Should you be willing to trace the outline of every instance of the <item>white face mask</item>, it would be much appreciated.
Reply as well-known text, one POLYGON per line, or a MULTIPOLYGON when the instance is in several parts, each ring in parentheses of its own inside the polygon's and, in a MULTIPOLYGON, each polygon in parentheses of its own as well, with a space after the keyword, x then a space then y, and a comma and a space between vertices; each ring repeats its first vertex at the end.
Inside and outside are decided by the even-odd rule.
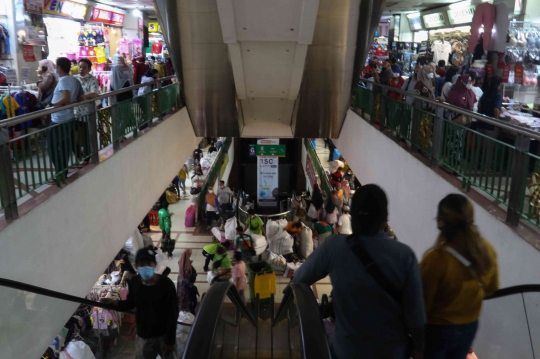
POLYGON ((428 78, 433 79, 434 78, 434 74, 433 73, 429 73, 428 76, 428 78))
POLYGON ((213 190, 211 190, 207 191, 211 194, 213 193, 213 190))
POLYGON ((473 88, 472 84, 467 84, 466 87, 468 89, 472 89, 473 88))
POLYGON ((394 77, 396 78, 400 77, 400 74, 398 73, 394 73, 394 77))

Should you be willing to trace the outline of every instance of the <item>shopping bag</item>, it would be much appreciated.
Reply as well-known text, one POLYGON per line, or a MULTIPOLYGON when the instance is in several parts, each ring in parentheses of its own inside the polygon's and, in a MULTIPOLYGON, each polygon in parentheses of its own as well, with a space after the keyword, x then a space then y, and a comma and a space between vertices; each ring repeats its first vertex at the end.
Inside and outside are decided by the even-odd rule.
POLYGON ((211 285, 213 280, 217 274, 211 271, 208 271, 207 274, 207 282, 211 285))
POLYGON ((236 232, 237 222, 236 217, 232 217, 228 219, 227 220, 225 224, 225 238, 228 240, 235 240, 236 236, 236 232))
POLYGON ((285 258, 281 255, 276 254, 272 252, 269 249, 268 254, 269 256, 268 260, 267 260, 274 270, 275 271, 284 271, 287 265, 287 262, 285 258))
POLYGON ((291 278, 293 277, 296 270, 300 267, 302 263, 287 263, 286 269, 285 270, 282 277, 291 278))
POLYGON ((188 207, 186 211, 185 222, 185 227, 194 227, 195 221, 195 214, 196 210, 195 206, 192 205, 188 207))
POLYGON ((313 218, 318 218, 318 212, 314 205, 312 204, 311 203, 307 213, 308 217, 313 218))
POLYGON ((297 235, 298 241, 299 239, 299 252, 300 256, 307 259, 309 255, 313 252, 313 243, 312 230, 304 225, 303 226, 302 231, 297 235))
POLYGON ((259 255, 263 253, 266 250, 268 243, 266 239, 263 235, 251 234, 250 234, 252 238, 254 243, 255 255, 259 255))
POLYGON ((338 159, 342 156, 341 155, 340 151, 336 148, 334 150, 334 157, 332 158, 337 159, 338 159))

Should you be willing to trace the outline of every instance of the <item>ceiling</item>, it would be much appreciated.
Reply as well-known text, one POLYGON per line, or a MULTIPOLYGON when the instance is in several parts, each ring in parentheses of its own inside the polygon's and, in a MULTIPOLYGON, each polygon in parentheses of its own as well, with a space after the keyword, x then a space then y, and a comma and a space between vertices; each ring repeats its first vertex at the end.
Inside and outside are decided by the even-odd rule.
POLYGON ((457 2, 457 0, 429 0, 425 1, 419 0, 403 0, 399 1, 393 0, 388 0, 385 7, 384 11, 384 15, 407 13, 422 11, 438 7, 443 6, 457 2))
POLYGON ((116 0, 112 1, 108 0, 100 0, 96 2, 111 6, 115 6, 124 9, 138 9, 142 11, 154 11, 153 0, 116 0))

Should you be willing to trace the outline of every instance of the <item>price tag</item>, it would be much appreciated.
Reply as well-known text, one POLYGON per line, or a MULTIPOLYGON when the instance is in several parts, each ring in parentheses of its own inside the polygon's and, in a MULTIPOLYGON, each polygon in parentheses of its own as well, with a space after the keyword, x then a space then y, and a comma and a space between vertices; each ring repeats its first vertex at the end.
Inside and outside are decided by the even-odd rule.
POLYGON ((18 83, 18 80, 17 73, 16 69, 8 69, 5 71, 6 81, 9 84, 14 84, 18 83))
POLYGON ((22 67, 24 68, 21 68, 21 81, 29 81, 30 75, 30 68, 26 67, 22 67))

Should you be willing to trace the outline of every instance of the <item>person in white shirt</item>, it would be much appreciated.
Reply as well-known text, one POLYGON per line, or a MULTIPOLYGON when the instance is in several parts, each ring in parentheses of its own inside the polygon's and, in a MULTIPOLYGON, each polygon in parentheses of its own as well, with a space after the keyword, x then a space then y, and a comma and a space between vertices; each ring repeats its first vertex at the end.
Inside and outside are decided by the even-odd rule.
MULTIPOLYGON (((422 67, 421 65, 417 64, 414 70, 414 72, 404 83, 401 89, 405 91, 409 92, 414 95, 414 91, 417 81, 417 77, 418 73, 422 67)), ((405 100, 406 104, 411 105, 414 103, 415 98, 411 96, 406 96, 405 100)))
MULTIPOLYGON (((471 80, 471 86, 472 84, 471 90, 475 93, 476 97, 476 101, 474 105, 473 110, 474 112, 478 112, 478 103, 480 99, 483 95, 483 91, 477 85, 477 76, 475 72, 471 71, 470 70, 469 75, 469 76, 471 80)), ((474 118, 473 121, 475 121, 474 118)))
POLYGON ((348 235, 352 234, 351 217, 350 213, 350 209, 348 206, 344 206, 342 211, 342 215, 339 218, 338 225, 336 231, 339 234, 343 234, 348 235))

